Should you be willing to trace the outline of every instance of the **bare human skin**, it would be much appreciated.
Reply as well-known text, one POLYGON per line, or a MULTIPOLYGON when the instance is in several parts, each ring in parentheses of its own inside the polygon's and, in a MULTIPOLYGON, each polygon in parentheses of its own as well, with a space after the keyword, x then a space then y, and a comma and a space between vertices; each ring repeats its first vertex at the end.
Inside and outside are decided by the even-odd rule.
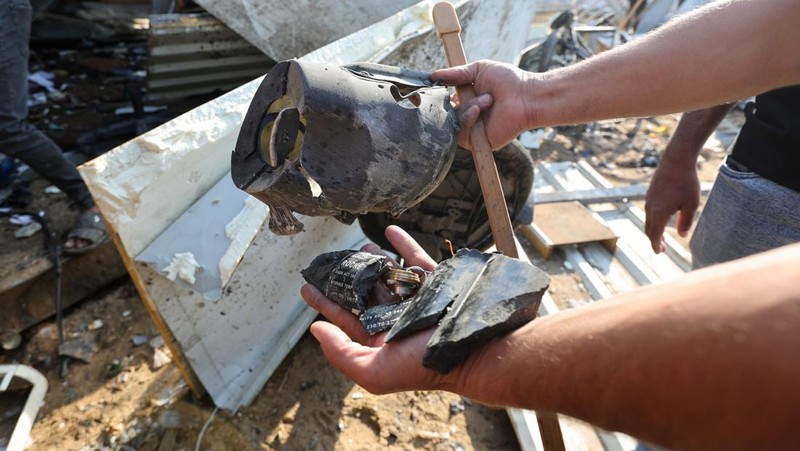
POLYGON ((504 146, 523 131, 538 127, 583 123, 612 118, 647 116, 697 110, 738 100, 779 87, 800 83, 800 27, 795 26, 800 19, 800 10, 794 0, 721 0, 683 15, 641 38, 573 65, 544 73, 526 72, 512 65, 485 60, 466 65, 433 71, 432 78, 453 86, 472 84, 477 97, 459 108, 462 126, 460 145, 468 146, 469 129, 480 113, 488 139, 494 149, 504 146))
MULTIPOLYGON (((659 444, 680 449, 783 449, 800 442, 796 420, 800 415, 800 392, 796 388, 800 367, 796 349, 800 349, 800 243, 694 272, 680 280, 635 290, 600 302, 536 320, 476 351, 462 365, 444 377, 422 367, 421 359, 430 331, 424 331, 396 343, 384 344, 381 336, 365 337, 356 318, 308 285, 301 290, 304 300, 332 322, 316 322, 311 329, 331 364, 373 394, 422 389, 448 390, 487 404, 565 413, 611 430, 619 430, 659 444)), ((794 0, 725 0, 712 3, 665 25, 645 37, 572 66, 541 74, 528 73, 510 65, 488 61, 434 71, 433 78, 451 85, 473 84, 477 97, 459 107, 462 124, 460 143, 467 146, 471 126, 481 117, 490 143, 496 150, 514 139, 522 131, 542 126, 572 124, 621 117, 646 116, 698 110, 800 82, 800 9, 794 0)), ((385 234, 409 262, 422 262, 419 247, 400 229, 389 227, 385 234)))
MULTIPOLYGON (((609 429, 622 431, 658 444, 681 449, 777 449, 800 440, 795 420, 800 414, 800 395, 795 386, 800 373, 800 359, 795 358, 800 339, 800 292, 791 281, 800 280, 800 244, 693 272, 680 281, 635 290, 598 303, 541 318, 475 351, 463 364, 445 376, 423 367, 421 363, 431 329, 385 345, 382 334, 369 337, 355 316, 328 299, 309 284, 300 290, 306 302, 331 322, 314 322, 310 328, 332 365, 370 392, 380 394, 411 390, 447 390, 486 404, 565 413, 609 429)), ((409 263, 429 267, 432 263, 405 232, 393 226, 386 230, 387 237, 409 263)))
POLYGON ((646 195, 645 213, 646 211, 645 232, 650 239, 653 251, 659 253, 665 250, 664 234, 665 226, 673 215, 677 213, 676 227, 680 236, 687 237, 700 202, 700 184, 696 168, 696 162, 705 142, 735 104, 731 103, 686 113, 682 117, 674 134, 667 146, 652 179, 646 195))

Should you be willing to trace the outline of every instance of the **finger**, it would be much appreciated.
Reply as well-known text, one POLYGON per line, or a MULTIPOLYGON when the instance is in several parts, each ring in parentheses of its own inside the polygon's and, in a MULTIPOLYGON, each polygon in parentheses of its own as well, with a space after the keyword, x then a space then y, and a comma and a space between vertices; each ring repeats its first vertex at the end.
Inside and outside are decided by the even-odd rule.
POLYGON ((654 213, 647 212, 645 220, 645 233, 651 241, 651 247, 656 254, 662 252, 662 245, 663 235, 666 223, 667 222, 660 217, 656 218, 654 213))
POLYGON ((694 209, 689 208, 685 208, 680 210, 678 214, 677 221, 676 225, 678 234, 682 237, 686 237, 688 233, 691 228, 693 221, 694 213, 694 209))
POLYGON ((311 324, 310 331, 319 343, 323 353, 331 364, 338 370, 358 383, 361 377, 366 377, 370 375, 369 364, 379 348, 370 348, 354 341, 341 329, 335 325, 321 321, 311 324))
POLYGON ((477 72, 475 63, 436 70, 431 74, 431 78, 435 81, 441 81, 450 86, 456 86, 470 84, 474 82, 477 72))
POLYGON ((412 237, 401 228, 397 226, 391 225, 385 231, 385 236, 392 245, 405 260, 408 266, 419 266, 426 270, 433 270, 437 263, 426 253, 412 237))
POLYGON ((350 337, 354 340, 360 343, 367 343, 369 339, 369 335, 363 327, 357 317, 352 313, 328 298, 319 290, 311 284, 306 284, 301 289, 301 295, 308 305, 341 329, 350 337))
POLYGON ((477 120, 480 115, 480 108, 476 104, 465 109, 462 109, 460 114, 459 119, 462 129, 462 131, 467 130, 474 126, 477 120))

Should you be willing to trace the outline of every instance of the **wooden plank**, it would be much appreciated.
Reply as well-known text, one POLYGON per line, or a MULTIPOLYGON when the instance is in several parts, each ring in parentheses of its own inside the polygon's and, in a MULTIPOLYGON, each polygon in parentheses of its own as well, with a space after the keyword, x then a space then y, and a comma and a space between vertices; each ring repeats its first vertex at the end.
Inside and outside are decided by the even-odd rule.
POLYGON ((547 259, 551 254, 553 248, 570 244, 579 244, 595 242, 600 242, 611 251, 615 249, 617 238, 615 233, 596 219, 588 209, 578 201, 538 205, 535 210, 534 222, 535 226, 533 234, 529 237, 537 249, 543 249, 542 255, 547 259))
MULTIPOLYGON (((42 256, 21 271, 8 274, 0 284, 0 333, 17 333, 55 314, 55 298, 56 270, 50 259, 42 256)), ((61 299, 63 308, 67 308, 125 275, 125 268, 113 243, 109 241, 96 249, 85 254, 61 258, 62 270, 62 278, 61 299)))

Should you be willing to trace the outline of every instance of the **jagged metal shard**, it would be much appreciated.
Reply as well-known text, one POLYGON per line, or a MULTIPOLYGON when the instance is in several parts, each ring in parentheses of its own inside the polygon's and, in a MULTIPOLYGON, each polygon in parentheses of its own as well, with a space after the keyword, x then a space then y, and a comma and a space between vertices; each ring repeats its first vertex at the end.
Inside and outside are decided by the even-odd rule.
POLYGON ((382 284, 381 277, 393 267, 386 257, 352 250, 333 252, 320 255, 302 273, 305 279, 317 287, 331 299, 359 316, 361 324, 371 335, 389 329, 385 342, 396 341, 418 331, 437 326, 427 345, 422 364, 444 375, 462 362, 473 351, 498 336, 514 330, 535 318, 543 295, 549 285, 550 279, 546 273, 529 263, 499 254, 462 249, 427 276, 414 297, 400 302, 387 303, 391 295, 382 284))
POLYGON ((481 276, 469 291, 458 297, 451 308, 444 317, 428 343, 426 353, 423 357, 423 365, 445 375, 468 357, 471 352, 498 336, 518 328, 536 317, 539 305, 550 281, 547 274, 529 263, 501 255, 495 253, 481 276))
POLYGON ((382 273, 392 267, 386 257, 353 250, 345 250, 322 254, 316 257, 307 268, 300 272, 305 280, 315 286, 329 298, 343 307, 357 314, 366 310, 368 306, 368 300, 382 273))
MULTIPOLYGON (((445 178, 430 195, 398 216, 385 213, 369 213, 358 218, 361 227, 367 237, 384 249, 394 250, 383 233, 387 226, 394 224, 406 230, 435 261, 442 261, 452 255, 449 251, 452 247, 484 250, 494 244, 486 208, 471 152, 459 149, 445 178)), ((513 224, 530 224, 533 220, 533 195, 534 165, 529 151, 516 140, 493 153, 510 217, 513 224)))
POLYGON ((446 175, 454 158, 459 124, 446 87, 434 84, 427 73, 368 63, 340 66, 290 60, 279 63, 270 70, 256 92, 243 122, 231 160, 231 175, 236 186, 270 206, 269 230, 282 235, 299 233, 304 227, 293 213, 314 216, 331 216, 349 225, 360 215, 372 212, 385 212, 395 216, 418 203, 434 190, 446 175))
POLYGON ((409 307, 398 319, 385 338, 386 342, 397 340, 413 333, 436 325, 447 308, 460 295, 469 293, 471 287, 478 278, 493 255, 474 250, 461 249, 453 257, 442 262, 435 269, 426 279, 409 307))
POLYGON ((372 335, 386 330, 392 327, 407 308, 413 302, 410 300, 374 306, 369 308, 359 316, 359 320, 368 333, 372 335))

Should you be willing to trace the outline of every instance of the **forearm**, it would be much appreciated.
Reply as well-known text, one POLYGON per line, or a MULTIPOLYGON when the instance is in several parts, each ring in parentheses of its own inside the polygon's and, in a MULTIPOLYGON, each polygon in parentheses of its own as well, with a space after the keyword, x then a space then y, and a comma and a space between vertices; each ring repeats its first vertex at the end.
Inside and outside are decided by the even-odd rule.
POLYGON ((610 118, 654 115, 694 110, 740 99, 774 88, 800 82, 800 27, 796 26, 800 11, 795 0, 728 0, 714 3, 678 18, 644 37, 571 66, 542 74, 536 74, 526 85, 529 127, 578 123, 610 118))
POLYGON ((693 170, 698 156, 708 138, 719 125, 723 118, 731 111, 735 104, 734 102, 685 113, 682 117, 662 156, 662 164, 673 164, 679 166, 685 166, 684 170, 693 170))
POLYGON ((663 444, 681 448, 726 447, 769 447, 768 439, 784 443, 800 434, 791 422, 800 415, 800 395, 795 388, 800 369, 796 351, 800 348, 800 293, 794 282, 800 279, 800 244, 773 252, 692 273, 680 281, 633 291, 610 300, 537 320, 506 338, 479 351, 481 358, 466 367, 459 392, 478 401, 565 413, 613 430, 620 430, 663 444))

